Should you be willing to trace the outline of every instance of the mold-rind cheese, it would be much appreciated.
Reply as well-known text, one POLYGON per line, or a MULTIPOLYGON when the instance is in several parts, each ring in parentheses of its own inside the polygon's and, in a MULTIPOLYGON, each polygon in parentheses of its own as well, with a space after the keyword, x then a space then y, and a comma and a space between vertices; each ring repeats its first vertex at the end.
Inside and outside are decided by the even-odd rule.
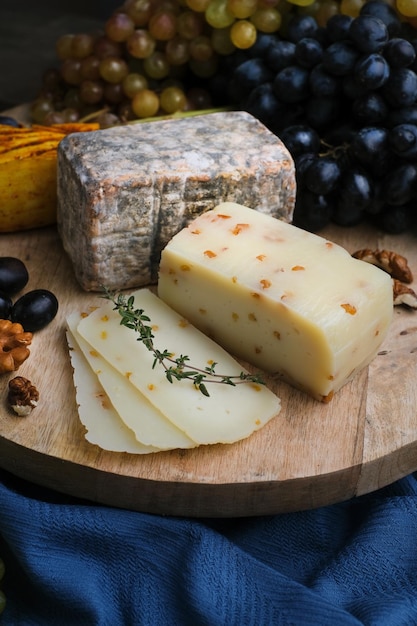
POLYGON ((233 354, 268 372, 276 374, 320 400, 329 400, 336 391, 374 358, 387 332, 393 313, 392 283, 389 275, 372 265, 353 259, 345 249, 321 237, 234 203, 225 203, 197 218, 171 240, 162 253, 158 287, 159 297, 233 354))
POLYGON ((64 248, 71 259, 78 282, 87 291, 101 290, 103 285, 110 289, 121 289, 144 286, 156 281, 161 250, 172 236, 198 215, 224 201, 232 200, 291 222, 295 203, 295 171, 291 155, 279 139, 254 117, 244 112, 219 112, 177 120, 166 120, 112 128, 95 132, 73 134, 63 139, 58 148, 58 194, 57 217, 58 229, 64 248))

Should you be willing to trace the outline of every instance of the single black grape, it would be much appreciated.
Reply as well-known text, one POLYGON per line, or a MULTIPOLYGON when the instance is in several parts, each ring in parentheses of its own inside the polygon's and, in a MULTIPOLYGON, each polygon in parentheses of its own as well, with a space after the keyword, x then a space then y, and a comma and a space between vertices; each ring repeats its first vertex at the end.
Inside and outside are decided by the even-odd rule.
POLYGON ((5 293, 4 292, 0 292, 0 319, 9 319, 12 307, 12 301, 10 297, 5 293))
POLYGON ((17 300, 13 305, 11 313, 11 321, 20 323, 23 327, 25 331, 32 332, 38 331, 48 325, 56 316, 58 309, 58 301, 56 297, 52 292, 42 289, 37 289, 26 293, 17 300))
POLYGON ((334 190, 341 177, 341 170, 339 165, 335 159, 331 157, 318 157, 311 162, 304 174, 304 181, 307 189, 315 194, 327 196, 334 190))
POLYGON ((274 44, 270 46, 266 52, 264 59, 266 65, 272 72, 276 73, 286 67, 295 63, 295 55, 296 43, 284 40, 277 40, 274 44))
POLYGON ((339 78, 327 72, 322 63, 321 63, 312 68, 309 77, 309 85, 312 94, 319 97, 335 97, 340 93, 342 84, 339 78))
POLYGON ((311 152, 307 152, 301 154, 294 158, 295 172, 296 176, 297 190, 298 191, 305 188, 305 174, 308 169, 310 165, 317 157, 316 153, 311 152))
POLYGON ((358 84, 369 91, 379 89, 388 81, 390 74, 390 68, 388 63, 382 55, 377 53, 371 53, 360 58, 356 64, 354 70, 354 77, 358 84))
POLYGON ((358 168, 351 168, 344 172, 339 186, 337 200, 334 206, 332 214, 332 220, 340 226, 353 226, 359 224, 364 218, 364 212, 371 203, 373 196, 373 187, 371 177, 362 170, 358 168))
POLYGON ((333 42, 346 40, 347 38, 350 25, 353 20, 353 17, 339 13, 337 13, 329 18, 326 25, 327 32, 329 39, 333 42))
POLYGON ((397 69, 392 69, 389 77, 382 88, 382 93, 390 106, 394 108, 401 108, 411 106, 416 103, 417 95, 417 76, 410 68, 399 68, 397 69))
POLYGON ((294 158, 305 153, 318 153, 320 146, 320 138, 317 132, 309 126, 305 125, 294 125, 288 127, 279 134, 280 138, 294 158))
POLYGON ((359 163, 369 168, 382 168, 385 162, 389 161, 390 151, 388 141, 388 130, 382 127, 369 126, 358 130, 351 138, 350 147, 350 153, 359 163))
POLYGON ((330 222, 332 211, 332 203, 329 197, 315 194, 307 190, 301 190, 297 195, 296 205, 294 211, 293 224, 298 227, 311 232, 317 232, 324 228, 330 222))
POLYGON ((272 80, 273 75, 267 67, 262 59, 258 58, 253 58, 245 61, 234 69, 230 83, 229 90, 229 95, 233 102, 240 103, 258 86, 272 80))
POLYGON ((361 14, 353 20, 349 28, 348 34, 349 38, 360 52, 367 54, 381 51, 389 39, 389 35, 387 27, 382 20, 371 15, 361 14))
POLYGON ((352 112, 354 117, 361 125, 378 124, 382 124, 388 116, 389 109, 385 100, 379 93, 371 92, 354 100, 352 104, 352 112))
POLYGON ((277 119, 282 111, 284 105, 277 98, 272 88, 272 84, 268 82, 258 86, 252 91, 244 103, 243 108, 259 120, 273 131, 276 125, 277 119))
POLYGON ((316 21, 312 16, 304 15, 294 15, 289 21, 286 31, 286 38, 290 41, 296 43, 300 40, 306 37, 315 38, 320 35, 321 31, 316 21))
POLYGON ((306 99, 309 93, 309 70, 296 65, 292 65, 281 70, 275 77, 272 84, 274 92, 279 99, 284 102, 290 104, 300 102, 306 99))
POLYGON ((401 124, 390 129, 388 136, 388 140, 390 148, 396 155, 406 159, 413 159, 417 158, 417 126, 412 124, 401 124))
POLYGON ((13 257, 0 257, 0 290, 9 295, 13 295, 25 287, 29 279, 28 271, 24 263, 20 259, 13 257))
POLYGON ((331 74, 338 76, 344 76, 350 74, 353 70, 360 54, 353 44, 348 41, 343 40, 330 44, 323 53, 322 63, 325 70, 331 74))
POLYGON ((395 206, 400 206, 410 202, 417 192, 417 165, 413 163, 404 163, 391 170, 386 176, 383 186, 383 193, 387 204, 395 206))
POLYGON ((323 48, 321 44, 317 39, 309 38, 303 38, 297 42, 295 49, 295 58, 298 64, 306 68, 310 68, 316 65, 321 61, 323 54, 323 48))
POLYGON ((386 26, 390 37, 395 37, 401 32, 401 22, 394 8, 386 2, 378 0, 371 0, 364 3, 360 11, 360 15, 366 15, 375 17, 381 20, 386 26))
POLYGON ((416 52, 412 44, 408 40, 401 38, 394 38, 387 42, 383 52, 385 58, 391 67, 396 68, 407 67, 411 65, 416 58, 416 52))

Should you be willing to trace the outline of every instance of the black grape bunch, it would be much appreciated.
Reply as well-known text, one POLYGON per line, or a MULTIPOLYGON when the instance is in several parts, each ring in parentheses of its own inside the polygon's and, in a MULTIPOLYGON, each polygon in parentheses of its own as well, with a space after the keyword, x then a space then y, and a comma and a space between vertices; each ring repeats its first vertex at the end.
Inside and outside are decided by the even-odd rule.
POLYGON ((384 2, 372 0, 363 5, 358 18, 337 14, 330 18, 325 27, 319 27, 314 17, 297 15, 291 18, 284 34, 259 36, 257 43, 244 56, 240 55, 231 72, 229 92, 232 101, 258 118, 283 140, 296 164, 297 194, 294 223, 310 231, 318 231, 331 221, 346 228, 366 220, 388 233, 401 233, 415 228, 417 195, 417 39, 413 30, 402 23, 394 9, 384 2))

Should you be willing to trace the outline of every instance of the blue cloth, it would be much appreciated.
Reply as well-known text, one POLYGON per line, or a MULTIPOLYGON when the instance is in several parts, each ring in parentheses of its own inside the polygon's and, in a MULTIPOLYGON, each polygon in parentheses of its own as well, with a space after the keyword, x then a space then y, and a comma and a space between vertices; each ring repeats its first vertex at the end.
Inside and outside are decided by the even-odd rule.
POLYGON ((37 487, 3 472, 0 476, 0 554, 7 565, 3 588, 7 598, 7 605, 0 622, 4 626, 334 626, 417 626, 417 478, 411 475, 380 491, 345 502, 311 511, 256 518, 230 519, 198 519, 155 516, 87 503, 37 487))

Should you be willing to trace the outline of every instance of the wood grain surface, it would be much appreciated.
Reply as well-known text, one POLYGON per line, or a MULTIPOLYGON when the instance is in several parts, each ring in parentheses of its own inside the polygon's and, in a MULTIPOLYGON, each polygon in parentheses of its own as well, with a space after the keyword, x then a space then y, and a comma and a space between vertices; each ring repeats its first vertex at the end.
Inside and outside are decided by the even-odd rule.
MULTIPOLYGON (((77 413, 72 373, 65 336, 65 318, 69 312, 102 302, 98 294, 84 293, 75 280, 71 265, 63 250, 54 227, 0 236, 0 255, 18 256, 27 264, 31 280, 25 289, 46 288, 57 294, 60 305, 58 315, 51 325, 34 335, 30 357, 17 372, 30 379, 41 393, 38 406, 29 417, 19 417, 7 408, 6 398, 9 375, 0 376, 0 467, 32 482, 92 501, 129 509, 159 514, 220 517, 265 515, 313 508, 343 500, 378 489, 417 469, 417 312, 397 306, 389 335, 372 364, 339 392, 329 404, 322 404, 282 383, 270 387, 282 398, 282 410, 278 417, 247 439, 236 444, 207 446, 185 451, 178 450, 142 456, 104 451, 86 441, 77 413)), ((412 235, 389 236, 367 228, 343 229, 331 226, 320 234, 345 246, 350 252, 363 247, 392 249, 406 256, 413 272, 417 278, 416 238, 412 235)))

